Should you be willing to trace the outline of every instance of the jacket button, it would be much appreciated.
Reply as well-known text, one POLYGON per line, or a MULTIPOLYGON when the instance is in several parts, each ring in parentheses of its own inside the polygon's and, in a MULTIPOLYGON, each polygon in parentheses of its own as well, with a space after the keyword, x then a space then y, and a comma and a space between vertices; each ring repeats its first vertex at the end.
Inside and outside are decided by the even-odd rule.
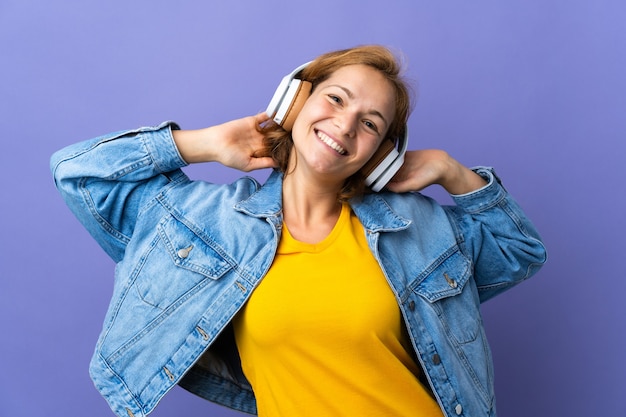
POLYGON ((189 255, 189 254, 193 248, 193 245, 188 246, 190 247, 180 249, 177 251, 177 255, 181 258, 184 259, 188 257, 189 255))
POLYGON ((444 277, 451 288, 456 289, 458 285, 456 281, 454 279, 450 278, 448 274, 446 273, 444 273, 444 277))
POLYGON ((463 411, 463 409, 461 405, 462 404, 457 404, 455 408, 455 412, 457 415, 461 415, 463 411))
POLYGON ((414 311, 415 309, 415 302, 412 300, 411 300, 408 305, 408 307, 410 311, 414 311))
POLYGON ((434 354, 432 358, 432 362, 436 365, 439 365, 441 363, 441 359, 439 355, 438 354, 434 354))

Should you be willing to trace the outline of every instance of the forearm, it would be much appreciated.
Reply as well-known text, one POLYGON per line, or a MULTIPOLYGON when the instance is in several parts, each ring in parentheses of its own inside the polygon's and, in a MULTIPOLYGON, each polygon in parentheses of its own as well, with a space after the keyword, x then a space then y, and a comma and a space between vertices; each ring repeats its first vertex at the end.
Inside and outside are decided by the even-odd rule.
POLYGON ((439 183, 450 195, 462 195, 470 193, 479 189, 487 185, 487 181, 475 172, 459 163, 459 162, 449 157, 447 162, 448 166, 444 171, 445 173, 439 183))
POLYGON ((51 158, 50 165, 56 182, 70 181, 82 178, 99 178, 113 181, 117 180, 126 182, 141 181, 158 174, 174 170, 185 165, 172 140, 171 131, 176 131, 177 127, 174 123, 165 123, 156 127, 147 127, 131 130, 116 132, 70 145, 54 153, 51 158))
POLYGON ((182 158, 188 163, 197 163, 218 161, 217 144, 220 136, 219 131, 222 128, 218 125, 202 129, 192 130, 177 130, 172 132, 175 144, 182 158))

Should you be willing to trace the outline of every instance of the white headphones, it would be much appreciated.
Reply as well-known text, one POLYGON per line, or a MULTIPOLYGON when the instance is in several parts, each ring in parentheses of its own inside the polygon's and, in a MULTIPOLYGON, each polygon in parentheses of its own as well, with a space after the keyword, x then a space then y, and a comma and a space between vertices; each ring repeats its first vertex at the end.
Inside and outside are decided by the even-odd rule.
MULTIPOLYGON (((312 86, 311 82, 296 78, 311 62, 307 62, 295 69, 281 80, 266 110, 266 114, 287 131, 291 131, 295 120, 311 92, 312 86)), ((404 126, 404 136, 398 138, 396 147, 391 140, 385 139, 377 151, 361 170, 365 178, 365 184, 375 192, 379 191, 387 184, 400 168, 404 162, 404 158, 408 144, 408 127, 404 126)))

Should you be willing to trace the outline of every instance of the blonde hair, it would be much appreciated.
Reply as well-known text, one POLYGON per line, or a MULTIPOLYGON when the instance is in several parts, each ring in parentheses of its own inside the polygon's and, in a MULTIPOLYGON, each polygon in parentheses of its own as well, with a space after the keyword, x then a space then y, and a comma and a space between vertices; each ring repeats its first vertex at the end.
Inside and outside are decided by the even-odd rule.
MULTIPOLYGON (((412 106, 411 93, 408 85, 403 78, 401 65, 398 59, 388 48, 377 45, 368 45, 326 53, 318 57, 303 70, 299 78, 311 82, 313 90, 332 75, 339 68, 350 65, 367 65, 379 71, 391 84, 395 92, 395 114, 385 137, 395 143, 403 135, 412 106)), ((279 125, 272 121, 259 128, 265 136, 264 149, 260 152, 260 156, 271 156, 275 161, 282 172, 286 172, 293 144, 291 133, 285 130, 279 125)), ((363 176, 358 172, 347 179, 338 197, 344 201, 366 192, 363 176)))

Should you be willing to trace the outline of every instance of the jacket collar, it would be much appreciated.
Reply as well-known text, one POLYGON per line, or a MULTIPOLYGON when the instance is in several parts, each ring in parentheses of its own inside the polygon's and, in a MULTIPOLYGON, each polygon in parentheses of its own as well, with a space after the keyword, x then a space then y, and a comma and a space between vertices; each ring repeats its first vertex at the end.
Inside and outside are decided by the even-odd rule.
POLYGON ((234 209, 254 217, 265 218, 278 216, 282 211, 282 181, 283 175, 278 171, 274 170, 269 177, 263 186, 253 193, 246 199, 241 201, 235 205, 234 209))
MULTIPOLYGON (((406 229, 412 222, 398 214, 390 207, 385 196, 391 196, 385 192, 377 194, 369 194, 350 200, 350 205, 366 230, 373 232, 396 231, 406 229)), ((274 170, 263 186, 247 198, 235 205, 235 209, 254 217, 264 218, 279 217, 282 213, 282 186, 283 174, 274 170)))
POLYGON ((351 207, 361 222, 364 228, 371 232, 388 232, 404 230, 411 224, 411 220, 405 218, 396 213, 391 207, 386 197, 398 196, 385 192, 374 194, 369 194, 349 200, 351 207))

